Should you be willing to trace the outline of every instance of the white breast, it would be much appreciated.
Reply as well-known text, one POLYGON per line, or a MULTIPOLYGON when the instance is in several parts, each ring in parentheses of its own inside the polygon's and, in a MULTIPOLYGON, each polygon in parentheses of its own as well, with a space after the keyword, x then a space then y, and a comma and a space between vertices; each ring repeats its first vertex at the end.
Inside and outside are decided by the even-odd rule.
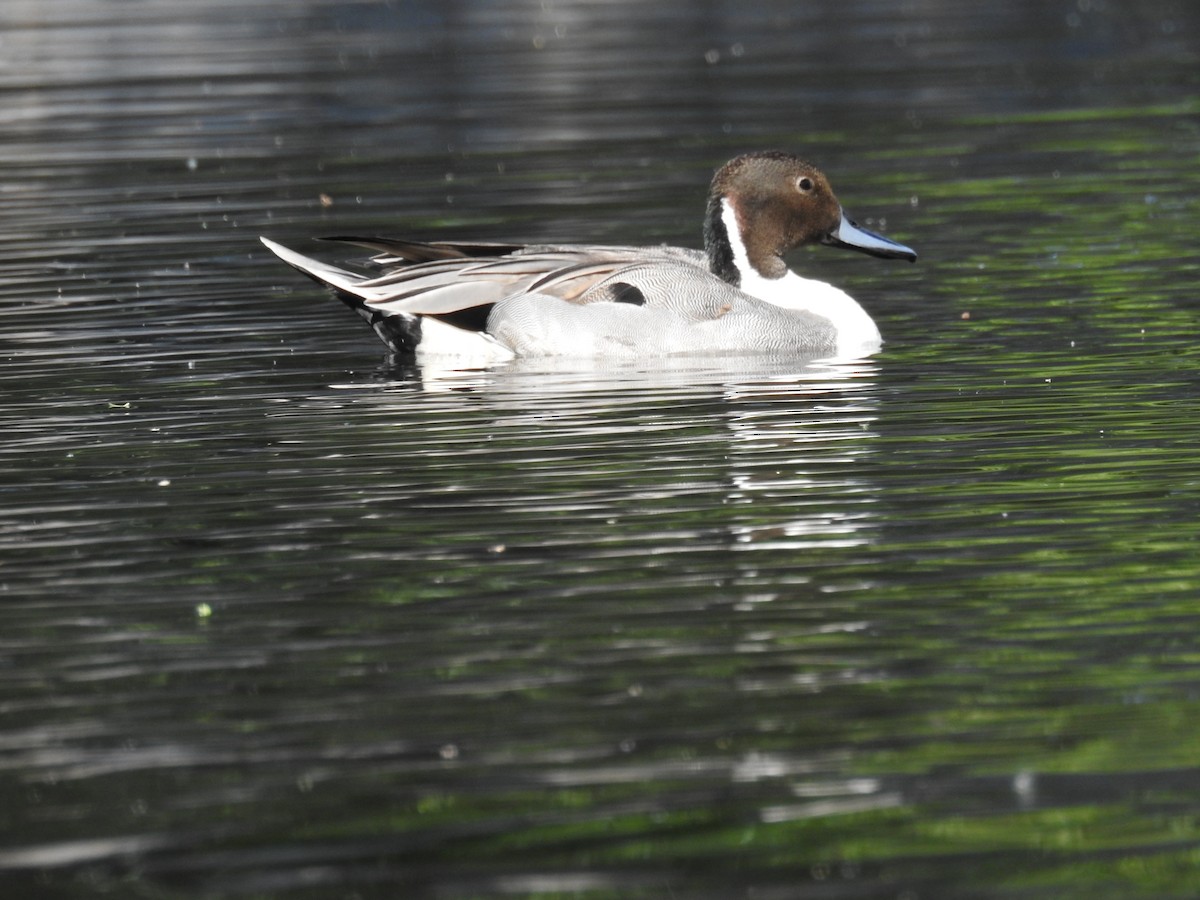
POLYGON ((775 279, 764 278, 751 264, 739 231, 735 213, 728 199, 723 199, 722 219, 729 237, 735 263, 739 271, 742 291, 772 304, 786 309, 813 313, 831 321, 838 334, 838 356, 856 356, 877 351, 883 341, 878 327, 862 307, 844 291, 825 282, 801 277, 789 268, 783 276, 775 279))

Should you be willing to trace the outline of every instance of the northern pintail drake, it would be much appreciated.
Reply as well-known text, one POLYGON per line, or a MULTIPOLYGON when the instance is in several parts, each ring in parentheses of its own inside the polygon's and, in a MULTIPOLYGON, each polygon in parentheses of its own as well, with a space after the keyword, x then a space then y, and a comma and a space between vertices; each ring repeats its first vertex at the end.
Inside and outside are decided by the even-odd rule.
POLYGON ((703 251, 668 246, 538 245, 414 241, 372 238, 329 238, 374 250, 375 274, 358 274, 302 255, 263 237, 262 242, 286 263, 331 288, 369 323, 393 352, 469 356, 492 360, 544 356, 637 358, 679 354, 731 355, 757 353, 855 357, 875 352, 882 341, 876 324, 857 302, 839 288, 795 274, 782 257, 797 246, 816 243, 852 249, 878 257, 916 260, 913 249, 859 227, 844 211, 820 170, 788 153, 773 151, 741 155, 718 169, 712 182, 705 218, 703 251))

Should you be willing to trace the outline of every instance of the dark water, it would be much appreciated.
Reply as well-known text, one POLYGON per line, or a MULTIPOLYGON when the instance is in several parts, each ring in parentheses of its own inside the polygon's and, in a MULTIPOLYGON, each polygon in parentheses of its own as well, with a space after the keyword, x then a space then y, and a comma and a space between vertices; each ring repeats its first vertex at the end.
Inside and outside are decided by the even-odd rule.
POLYGON ((6 897, 1180 898, 1200 895, 1200 351, 1196 350, 1200 173, 1200 11, 1189 2, 842 3, 410 3, 10 0, 0 12, 0 877, 6 897), (299 245, 313 233, 376 232, 439 237, 695 243, 710 170, 737 151, 777 145, 824 165, 848 210, 923 253, 912 268, 818 249, 795 263, 850 290, 876 315, 888 344, 879 356, 853 364, 704 360, 638 370, 516 364, 485 371, 422 371, 393 364, 362 324, 256 245, 259 232, 299 245))

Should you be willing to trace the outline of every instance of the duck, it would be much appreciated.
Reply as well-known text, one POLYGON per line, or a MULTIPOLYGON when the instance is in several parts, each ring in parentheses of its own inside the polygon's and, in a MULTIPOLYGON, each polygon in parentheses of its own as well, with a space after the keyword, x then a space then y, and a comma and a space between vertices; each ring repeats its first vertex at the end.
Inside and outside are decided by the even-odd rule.
POLYGON ((823 172, 786 151, 761 151, 740 155, 721 166, 712 178, 703 227, 703 250, 671 246, 572 245, 409 240, 371 237, 322 238, 370 250, 370 272, 359 273, 306 256, 265 237, 259 238, 279 259, 328 288, 368 323, 393 353, 416 357, 447 356, 493 361, 524 357, 584 357, 630 359, 696 354, 715 355, 768 354, 814 358, 867 356, 879 350, 882 340, 877 324, 858 302, 836 286, 796 274, 783 259, 792 248, 815 244, 854 250, 874 257, 916 261, 913 249, 858 225, 843 209, 823 172))

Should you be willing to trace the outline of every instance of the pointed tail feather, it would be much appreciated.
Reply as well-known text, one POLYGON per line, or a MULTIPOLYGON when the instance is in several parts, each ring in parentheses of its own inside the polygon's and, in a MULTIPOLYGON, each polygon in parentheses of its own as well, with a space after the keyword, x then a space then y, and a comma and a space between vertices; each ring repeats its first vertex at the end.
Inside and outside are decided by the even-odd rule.
POLYGON ((304 256, 260 235, 260 241, 284 262, 323 285, 332 288, 338 298, 357 313, 376 333, 393 352, 407 354, 414 352, 421 339, 421 325, 419 317, 403 313, 388 315, 367 305, 372 293, 360 286, 370 278, 304 256))
POLYGON ((346 293, 362 301, 371 299, 370 293, 362 291, 361 286, 368 278, 300 254, 265 237, 259 237, 262 243, 284 262, 316 281, 346 293))
POLYGON ((332 289, 338 298, 364 319, 394 353, 413 354, 420 344, 421 351, 439 355, 467 356, 490 361, 512 358, 512 351, 486 332, 487 317, 493 303, 505 292, 504 284, 488 285, 485 281, 482 295, 478 283, 436 284, 398 296, 390 279, 361 275, 305 256, 264 237, 260 241, 284 262, 316 281, 332 289), (397 309, 412 293, 422 298, 415 310, 397 309))

